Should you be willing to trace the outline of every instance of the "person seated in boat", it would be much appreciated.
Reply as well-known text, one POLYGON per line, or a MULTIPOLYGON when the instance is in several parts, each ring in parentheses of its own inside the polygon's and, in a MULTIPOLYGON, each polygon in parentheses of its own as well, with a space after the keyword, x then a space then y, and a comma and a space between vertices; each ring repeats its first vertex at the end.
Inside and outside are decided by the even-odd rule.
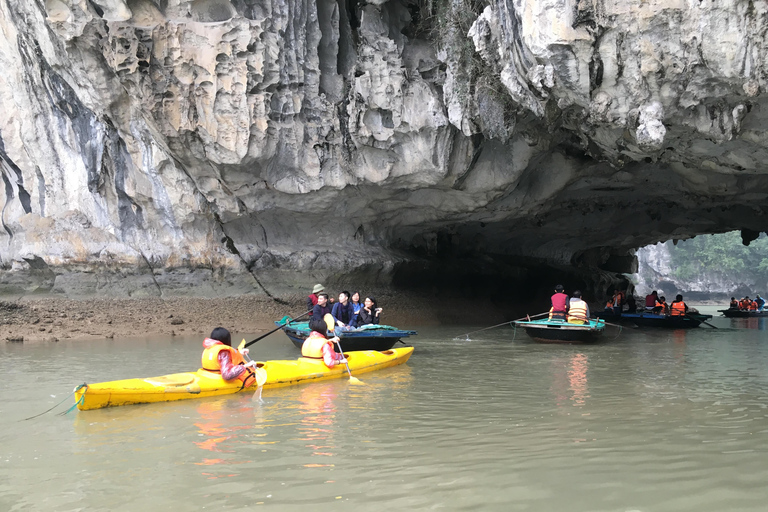
POLYGON ((380 314, 384 309, 378 307, 374 298, 370 296, 364 298, 363 306, 358 313, 357 327, 370 324, 380 324, 380 314))
POLYGON ((627 308, 627 312, 630 313, 636 313, 637 311, 637 305, 636 300, 633 294, 629 294, 626 300, 627 308))
POLYGON ((581 297, 581 291, 575 290, 570 301, 567 316, 567 322, 573 324, 584 324, 589 322, 590 312, 587 304, 581 297))
POLYGON ((354 291, 350 296, 350 303, 353 309, 353 318, 350 323, 351 326, 356 326, 359 312, 363 305, 360 301, 360 295, 358 291, 354 291))
POLYGON ((612 303, 613 315, 620 316, 623 308, 624 300, 624 292, 617 289, 613 291, 612 299, 612 303))
POLYGON ((551 297, 551 308, 549 314, 549 320, 561 320, 565 321, 568 307, 568 296, 564 293, 564 289, 562 285, 558 284, 555 289, 555 293, 551 297))
POLYGON ((318 283, 313 288, 312 293, 308 296, 307 301, 307 311, 312 311, 314 307, 318 302, 318 294, 324 291, 323 285, 318 283))
POLYGON ((757 308, 757 303, 755 300, 751 300, 748 305, 748 310, 751 311, 757 311, 758 307, 757 308))
POLYGON ((731 297, 729 308, 730 309, 739 309, 739 301, 736 300, 735 297, 731 297))
POLYGON ((341 363, 345 363, 346 359, 340 354, 335 352, 333 343, 339 341, 339 337, 334 337, 329 340, 327 337, 328 326, 324 320, 312 317, 309 322, 310 335, 304 341, 301 349, 302 357, 316 359, 322 359, 326 367, 332 368, 341 363))
POLYGON ((747 296, 745 296, 739 303, 739 309, 742 310, 748 310, 749 308, 749 304, 751 303, 751 299, 747 296))
POLYGON ((669 315, 669 305, 667 304, 665 296, 660 296, 657 300, 656 304, 652 311, 652 313, 665 316, 669 315))
POLYGON ((338 302, 335 303, 332 308, 331 313, 337 327, 348 330, 352 325, 352 321, 354 318, 354 311, 352 306, 349 302, 350 293, 347 291, 342 291, 339 295, 338 302))
POLYGON ((683 296, 680 294, 678 294, 675 299, 670 306, 670 315, 674 317, 681 316, 685 316, 688 311, 688 307, 683 300, 683 296))
POLYGON ((655 290, 646 296, 645 301, 645 310, 653 310, 656 306, 659 297, 658 292, 655 290))
POLYGON ((765 305, 765 300, 758 294, 756 297, 755 301, 757 305, 757 310, 762 312, 765 305))
POLYGON ((231 347, 231 336, 228 330, 222 327, 217 327, 212 332, 210 336, 203 341, 202 368, 209 371, 220 373, 223 380, 228 381, 239 379, 242 383, 243 388, 250 386, 256 381, 255 372, 251 369, 256 363, 252 361, 245 363, 243 356, 249 352, 246 348, 241 352, 231 347))
POLYGON ((330 304, 328 302, 328 294, 323 292, 318 294, 317 299, 317 303, 312 309, 312 313, 311 318, 315 318, 321 320, 325 317, 326 314, 331 314, 332 309, 330 304))

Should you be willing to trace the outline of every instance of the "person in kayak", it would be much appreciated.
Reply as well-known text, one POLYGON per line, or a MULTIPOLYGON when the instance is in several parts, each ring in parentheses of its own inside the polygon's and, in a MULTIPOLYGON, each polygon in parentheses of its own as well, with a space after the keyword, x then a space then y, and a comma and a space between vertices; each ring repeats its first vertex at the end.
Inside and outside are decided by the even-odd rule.
POLYGON ((301 351, 303 357, 315 359, 322 359, 327 368, 334 368, 339 363, 346 363, 346 359, 340 354, 335 352, 333 343, 339 341, 339 337, 334 337, 329 340, 326 335, 328 326, 324 320, 312 317, 309 321, 310 334, 305 340, 302 345, 301 351))
POLYGON ((228 330, 222 327, 217 327, 212 332, 210 336, 203 341, 202 368, 209 371, 221 373, 222 378, 226 381, 237 379, 243 382, 243 388, 250 386, 255 382, 255 372, 250 368, 256 364, 252 361, 245 363, 243 355, 249 352, 245 348, 242 353, 231 347, 231 336, 228 330))
POLYGON ((562 285, 558 284, 555 289, 555 293, 551 297, 551 308, 549 314, 549 320, 566 320, 567 307, 568 303, 568 296, 564 293, 564 289, 562 285))
POLYGON ((567 317, 567 322, 573 324, 584 324, 589 322, 590 312, 587 304, 581 297, 581 291, 575 290, 570 300, 567 317))

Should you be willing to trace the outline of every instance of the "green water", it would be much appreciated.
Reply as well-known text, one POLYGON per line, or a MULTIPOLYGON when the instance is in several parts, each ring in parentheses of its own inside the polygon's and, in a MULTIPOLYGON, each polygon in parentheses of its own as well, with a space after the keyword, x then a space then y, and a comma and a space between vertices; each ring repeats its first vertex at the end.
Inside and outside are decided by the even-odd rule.
MULTIPOLYGON (((643 331, 626 328, 615 340, 610 330, 601 344, 587 346, 539 345, 509 328, 483 332, 469 342, 452 339, 479 326, 422 329, 412 340, 416 350, 407 365, 359 376, 365 387, 339 380, 265 391, 260 402, 250 394, 54 415, 66 406, 32 420, 19 421, 59 403, 79 383, 164 374, 198 368, 202 340, 181 338, 0 346, 0 368, 5 376, 0 403, 0 511, 109 511, 250 510, 261 506, 281 511, 332 510, 354 511, 401 510, 628 511, 765 511, 768 495, 768 319, 736 320, 717 318, 712 322, 721 329, 701 328, 688 331, 643 331)), ((285 336, 278 333, 251 347, 258 359, 295 358, 299 354, 285 336)))

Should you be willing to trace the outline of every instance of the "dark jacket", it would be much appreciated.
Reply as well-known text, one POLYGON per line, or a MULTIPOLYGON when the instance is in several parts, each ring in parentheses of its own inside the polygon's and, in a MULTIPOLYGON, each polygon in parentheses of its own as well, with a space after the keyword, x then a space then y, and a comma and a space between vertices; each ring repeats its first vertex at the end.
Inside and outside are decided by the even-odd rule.
POLYGON ((326 314, 331 313, 331 306, 327 302, 325 306, 321 306, 317 304, 312 308, 312 314, 311 318, 316 318, 322 320, 326 314))
POLYGON ((354 310, 352 306, 348 301, 346 305, 342 305, 339 301, 333 305, 332 310, 332 314, 335 319, 347 325, 351 324, 354 317, 354 310))
POLYGON ((369 324, 379 324, 380 320, 379 315, 375 315, 375 309, 369 314, 364 307, 359 310, 357 325, 358 326, 369 324))

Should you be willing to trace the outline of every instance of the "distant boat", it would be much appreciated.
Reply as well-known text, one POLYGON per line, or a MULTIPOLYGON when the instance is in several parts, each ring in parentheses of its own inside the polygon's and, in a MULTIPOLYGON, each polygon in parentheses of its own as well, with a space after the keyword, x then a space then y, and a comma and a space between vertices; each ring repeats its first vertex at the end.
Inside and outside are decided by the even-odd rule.
POLYGON ((683 329, 699 327, 703 321, 704 322, 712 318, 712 315, 706 315, 694 312, 690 312, 683 316, 670 316, 652 313, 647 311, 631 313, 623 312, 619 316, 605 311, 593 315, 613 321, 619 321, 623 323, 632 323, 640 327, 668 328, 669 329, 683 329))
MULTIPOLYGON (((417 331, 402 330, 389 325, 364 325, 354 330, 344 332, 339 334, 341 348, 345 353, 349 351, 371 350, 382 351, 389 350, 400 340, 417 334, 417 331)), ((293 322, 286 325, 282 320, 274 322, 278 326, 282 325, 282 329, 297 348, 301 349, 304 342, 311 332, 308 326, 308 322, 293 322)))
POLYGON ((721 312, 724 316, 732 318, 745 318, 764 317, 768 317, 768 310, 759 311, 755 310, 728 309, 727 309, 723 310, 718 310, 718 312, 721 312))
POLYGON ((602 334, 605 328, 605 320, 591 320, 587 323, 583 324, 574 324, 559 320, 548 320, 517 321, 513 323, 517 326, 524 328, 527 334, 536 341, 543 343, 587 343, 597 341, 602 334))

